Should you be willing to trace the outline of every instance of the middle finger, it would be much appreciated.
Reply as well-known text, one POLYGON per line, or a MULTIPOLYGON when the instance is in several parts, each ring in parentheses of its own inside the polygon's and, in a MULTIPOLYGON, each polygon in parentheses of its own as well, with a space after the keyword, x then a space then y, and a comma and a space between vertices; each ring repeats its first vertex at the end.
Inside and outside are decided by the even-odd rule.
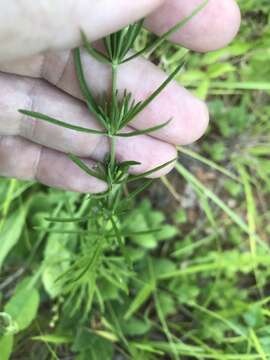
MULTIPOLYGON (((172 118, 170 124, 151 135, 172 144, 179 144, 183 145, 191 143, 195 141, 202 136, 208 125, 209 117, 207 107, 204 103, 174 81, 172 81, 160 95, 140 114, 134 120, 131 125, 138 129, 142 129, 158 125, 172 118)), ((29 60, 0 67, 0 70, 28 76, 42 77, 54 85, 75 97, 81 99, 81 93, 75 71, 73 57, 71 52, 60 52, 33 58, 29 60)), ((118 84, 119 90, 126 90, 132 93, 136 101, 144 100, 155 91, 166 78, 168 76, 156 66, 143 58, 138 58, 130 62, 124 64, 119 67, 118 84)), ((102 94, 110 89, 111 79, 111 72, 110 67, 99 62, 90 56, 84 51, 82 51, 82 61, 84 68, 86 78, 91 89, 95 95, 102 94)))
MULTIPOLYGON (((67 153, 72 153, 78 156, 85 157, 91 157, 92 159, 102 161, 109 150, 109 143, 107 137, 78 132, 42 121, 29 118, 19 113, 17 109, 26 109, 38 112, 45 113, 49 116, 77 126, 100 129, 94 118, 89 112, 85 104, 81 101, 59 90, 42 80, 19 77, 14 75, 0 74, 0 135, 19 135, 31 141, 56 150, 67 153)), ((174 146, 162 141, 146 135, 142 135, 130 138, 117 138, 117 159, 121 162, 131 160, 135 160, 142 164, 138 166, 134 166, 133 172, 144 172, 152 169, 175 158, 176 156, 176 151, 174 146)), ((161 172, 154 175, 159 176, 165 173, 161 172)))

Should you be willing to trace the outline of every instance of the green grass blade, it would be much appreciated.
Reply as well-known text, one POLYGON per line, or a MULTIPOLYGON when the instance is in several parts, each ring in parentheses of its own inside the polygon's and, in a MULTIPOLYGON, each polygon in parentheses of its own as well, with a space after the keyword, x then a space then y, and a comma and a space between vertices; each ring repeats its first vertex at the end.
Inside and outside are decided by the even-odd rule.
POLYGON ((264 351, 260 341, 254 330, 251 327, 250 330, 250 336, 252 341, 254 345, 255 350, 257 351, 260 356, 262 360, 266 360, 270 358, 269 357, 264 351))
POLYGON ((201 312, 202 312, 211 317, 218 320, 226 325, 237 334, 246 338, 247 338, 247 336, 242 329, 242 328, 236 325, 231 321, 224 317, 218 313, 208 309, 195 303, 193 303, 189 305, 192 307, 193 307, 201 312))
POLYGON ((206 196, 211 199, 213 203, 214 203, 221 209, 230 217, 232 221, 236 223, 244 232, 249 233, 249 228, 247 224, 236 213, 226 205, 222 199, 221 199, 205 186, 192 174, 183 166, 179 163, 176 164, 176 169, 180 175, 182 175, 187 181, 200 190, 205 193, 206 196))
POLYGON ((185 147, 179 146, 177 146, 177 150, 181 153, 182 153, 208 166, 217 171, 238 182, 241 182, 241 179, 231 172, 229 171, 225 168, 217 164, 213 161, 208 159, 189 149, 185 147))
MULTIPOLYGON (((163 311, 159 298, 158 292, 155 285, 154 291, 153 289, 154 300, 156 311, 161 325, 164 333, 166 336, 174 358, 176 360, 180 360, 173 340, 173 336, 171 332, 167 323, 166 317, 163 311)), ((149 272, 150 278, 152 283, 156 284, 156 279, 154 273, 153 267, 152 260, 150 257, 148 261, 149 272)))
POLYGON ((242 179, 243 184, 246 197, 247 211, 248 226, 249 230, 250 246, 251 251, 255 260, 256 256, 257 241, 256 236, 256 223, 257 215, 255 199, 254 199, 252 187, 250 183, 250 179, 248 174, 245 168, 246 167, 242 165, 238 165, 238 170, 242 179))
POLYGON ((219 263, 217 262, 210 262, 212 263, 208 263, 191 266, 180 270, 177 270, 163 274, 160 274, 158 278, 162 280, 166 280, 174 278, 178 278, 184 276, 197 274, 201 274, 205 272, 214 272, 220 269, 221 267, 219 263))
POLYGON ((216 233, 205 237, 204 238, 189 245, 183 247, 175 251, 171 254, 171 256, 176 257, 182 256, 189 253, 189 252, 194 251, 199 248, 212 242, 216 237, 216 233))

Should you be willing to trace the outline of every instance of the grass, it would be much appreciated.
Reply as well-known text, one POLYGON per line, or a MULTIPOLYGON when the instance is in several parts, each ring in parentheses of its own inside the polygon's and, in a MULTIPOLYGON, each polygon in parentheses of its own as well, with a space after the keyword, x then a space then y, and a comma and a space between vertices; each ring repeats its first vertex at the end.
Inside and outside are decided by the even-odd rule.
MULTIPOLYGON (((269 19, 270 6, 268 1, 240 1, 245 18, 239 38, 226 49, 205 55, 187 54, 187 69, 178 76, 178 80, 208 102, 211 110, 212 120, 207 136, 193 147, 179 148, 179 160, 175 172, 158 184, 144 190, 126 217, 121 230, 130 236, 125 249, 134 266, 130 269, 116 244, 105 247, 102 261, 98 261, 99 245, 93 236, 91 242, 83 241, 78 231, 81 222, 75 221, 65 225, 65 235, 62 222, 48 222, 45 218, 78 219, 88 212, 90 204, 83 196, 45 188, 40 185, 2 179, 0 185, 0 206, 1 216, 0 253, 1 275, 0 279, 1 311, 9 314, 11 318, 0 315, 0 332, 5 335, 0 340, 1 357, 6 360, 14 342, 12 359, 71 359, 81 360, 122 358, 127 359, 206 359, 225 360, 270 359, 269 282, 270 274, 269 237, 270 159, 269 116, 270 64, 269 19), (91 262, 93 276, 80 276, 80 281, 75 287, 60 281, 62 274, 69 271, 69 265, 77 261, 91 262), (48 230, 36 232, 35 227, 48 230), (79 257, 83 248, 84 258, 79 257), (161 232, 151 231, 162 228, 161 232)), ((170 74, 183 54, 183 50, 170 45, 165 45, 151 55, 170 74)), ((145 34, 137 41, 140 48, 145 42, 145 34)), ((78 271, 75 265, 72 276, 78 271)))

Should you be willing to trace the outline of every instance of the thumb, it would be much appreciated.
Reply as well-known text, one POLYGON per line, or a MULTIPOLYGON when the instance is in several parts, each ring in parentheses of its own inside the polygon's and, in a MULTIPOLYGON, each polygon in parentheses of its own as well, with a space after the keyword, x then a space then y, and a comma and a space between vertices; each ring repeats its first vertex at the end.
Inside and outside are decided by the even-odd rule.
POLYGON ((34 1, 22 0, 18 2, 17 0, 10 0, 3 5, 0 5, 0 62, 4 62, 31 56, 43 52, 50 50, 60 50, 73 48, 80 44, 80 29, 83 29, 86 34, 91 41, 96 40, 125 26, 147 15, 162 4, 163 0, 138 0, 134 1, 120 0, 52 0, 34 1))

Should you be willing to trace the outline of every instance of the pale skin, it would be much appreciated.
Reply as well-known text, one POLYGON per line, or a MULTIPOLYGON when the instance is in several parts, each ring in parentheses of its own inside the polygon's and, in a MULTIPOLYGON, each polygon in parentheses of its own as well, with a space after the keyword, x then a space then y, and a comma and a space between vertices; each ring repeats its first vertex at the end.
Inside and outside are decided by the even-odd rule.
MULTIPOLYGON (((143 17, 147 18, 146 23, 149 30, 160 34, 167 30, 182 18, 188 16, 203 1, 199 0, 51 0, 36 1, 22 0, 7 0, 0 8, 0 176, 28 180, 35 180, 50 186, 77 192, 93 193, 105 191, 106 184, 85 174, 70 161, 67 154, 72 153, 80 157, 86 162, 94 165, 96 161, 101 161, 109 148, 108 139, 98 136, 79 133, 28 118, 17 112, 19 108, 34 110, 71 123, 93 128, 98 126, 82 101, 70 49, 80 45, 80 35, 78 29, 82 28, 92 42, 143 17)), ((133 172, 143 172, 151 169, 176 157, 176 145, 184 145, 192 143, 201 137, 207 128, 209 116, 206 104, 174 82, 133 122, 132 127, 138 129, 151 127, 173 118, 169 125, 150 136, 145 135, 127 139, 123 138, 117 141, 117 161, 134 160, 139 161, 141 165, 133 168, 133 172)), ((202 52, 212 51, 224 47, 234 38, 238 31, 240 23, 240 11, 234 0, 210 0, 205 9, 188 23, 183 29, 173 36, 172 40, 190 49, 202 52)), ((120 67, 118 82, 119 89, 126 89, 134 94, 136 100, 144 100, 167 76, 155 66, 142 57, 120 67)), ((111 79, 109 69, 83 53, 83 59, 87 80, 96 95, 109 89, 111 79)), ((155 173, 156 178, 170 171, 171 167, 155 173)))

